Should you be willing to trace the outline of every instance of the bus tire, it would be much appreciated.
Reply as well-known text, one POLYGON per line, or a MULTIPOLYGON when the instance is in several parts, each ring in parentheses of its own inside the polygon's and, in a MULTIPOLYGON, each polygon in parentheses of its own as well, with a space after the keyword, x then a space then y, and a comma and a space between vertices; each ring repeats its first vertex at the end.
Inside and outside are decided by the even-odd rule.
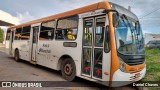
POLYGON ((61 68, 62 77, 68 81, 73 81, 75 79, 76 75, 76 67, 74 61, 70 58, 66 58, 66 59, 62 61, 61 68))
POLYGON ((14 58, 16 62, 19 62, 20 61, 19 54, 19 50, 16 49, 15 52, 14 58))

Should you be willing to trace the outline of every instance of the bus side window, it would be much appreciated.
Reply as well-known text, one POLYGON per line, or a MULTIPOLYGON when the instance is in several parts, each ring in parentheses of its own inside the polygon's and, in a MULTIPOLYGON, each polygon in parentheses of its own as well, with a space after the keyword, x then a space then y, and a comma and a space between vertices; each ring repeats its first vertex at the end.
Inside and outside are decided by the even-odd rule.
POLYGON ((78 15, 74 16, 63 19, 58 20, 57 28, 56 33, 56 39, 61 40, 75 40, 77 36, 78 26, 78 16, 76 16, 78 15))
POLYGON ((22 33, 21 36, 21 40, 29 40, 30 36, 30 32, 31 26, 25 26, 27 27, 23 27, 22 33))
POLYGON ((39 37, 39 40, 53 40, 54 36, 55 25, 55 21, 50 21, 42 23, 39 37))
POLYGON ((15 32, 15 40, 20 40, 21 38, 21 36, 22 28, 17 28, 15 32))
POLYGON ((86 46, 91 46, 92 44, 92 40, 93 26, 93 20, 91 19, 92 20, 87 20, 86 19, 85 24, 84 28, 85 26, 84 30, 84 34, 83 39, 85 47, 86 46))
POLYGON ((56 30, 56 39, 64 39, 64 34, 63 36, 64 33, 63 30, 56 30), (62 32, 63 32, 63 33, 62 33, 62 32))
POLYGON ((95 38, 95 46, 100 47, 104 46, 103 45, 104 34, 105 24, 105 20, 107 20, 103 17, 104 18, 100 18, 96 19, 96 25, 95 38))

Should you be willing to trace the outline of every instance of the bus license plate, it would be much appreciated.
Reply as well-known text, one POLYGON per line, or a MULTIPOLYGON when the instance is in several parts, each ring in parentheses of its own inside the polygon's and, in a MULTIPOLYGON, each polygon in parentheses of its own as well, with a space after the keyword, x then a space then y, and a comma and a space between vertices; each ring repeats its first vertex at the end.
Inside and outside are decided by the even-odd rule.
POLYGON ((140 77, 140 73, 136 73, 138 74, 135 74, 135 78, 139 78, 140 77))

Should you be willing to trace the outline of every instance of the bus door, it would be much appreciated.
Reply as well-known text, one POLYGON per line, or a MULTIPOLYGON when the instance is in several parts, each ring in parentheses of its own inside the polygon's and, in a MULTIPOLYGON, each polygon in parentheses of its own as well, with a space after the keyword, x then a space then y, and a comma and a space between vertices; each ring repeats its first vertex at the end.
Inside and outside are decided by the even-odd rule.
POLYGON ((108 23, 108 19, 107 21, 106 18, 106 16, 97 16, 99 17, 88 18, 84 19, 83 22, 84 23, 83 30, 83 36, 82 55, 82 75, 85 76, 95 79, 100 80, 104 79, 102 80, 108 81, 109 79, 109 75, 104 75, 104 73, 109 74, 110 70, 110 53, 105 53, 104 49, 105 33, 105 28, 107 23, 108 23), (106 20, 107 22, 106 24, 106 20))
POLYGON ((33 28, 32 26, 32 31, 33 35, 32 33, 32 40, 31 38, 32 42, 31 47, 32 45, 31 54, 31 61, 35 62, 36 60, 36 56, 37 48, 38 38, 39 26, 34 26, 33 28))
POLYGON ((11 31, 10 35, 10 39, 9 43, 10 41, 9 46, 9 55, 12 55, 13 44, 14 36, 14 31, 11 31))

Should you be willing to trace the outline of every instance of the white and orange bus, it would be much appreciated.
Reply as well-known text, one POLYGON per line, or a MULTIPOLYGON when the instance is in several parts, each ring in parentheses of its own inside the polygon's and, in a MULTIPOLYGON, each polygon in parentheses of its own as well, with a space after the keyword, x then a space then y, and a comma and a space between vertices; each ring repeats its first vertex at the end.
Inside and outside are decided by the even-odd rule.
POLYGON ((9 54, 14 57, 16 61, 25 60, 31 62, 32 64, 36 64, 51 68, 57 70, 61 70, 62 75, 66 80, 71 81, 77 76, 78 77, 103 84, 112 87, 126 85, 136 81, 140 80, 145 76, 146 70, 145 58, 144 39, 140 25, 137 16, 130 11, 120 6, 113 3, 107 2, 100 2, 95 4, 69 11, 55 15, 50 16, 40 19, 8 28, 7 40, 10 40, 9 49, 9 54), (123 81, 120 83, 113 83, 117 81, 123 81))

